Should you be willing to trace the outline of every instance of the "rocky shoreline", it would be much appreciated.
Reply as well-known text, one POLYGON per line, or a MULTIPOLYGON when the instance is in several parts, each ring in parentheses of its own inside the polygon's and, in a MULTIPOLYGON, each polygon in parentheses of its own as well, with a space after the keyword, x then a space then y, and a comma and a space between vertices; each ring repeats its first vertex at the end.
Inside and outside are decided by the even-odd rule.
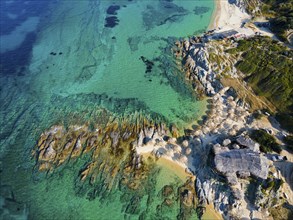
MULTIPOLYGON (((240 73, 236 71, 235 65, 239 58, 229 55, 223 51, 237 46, 237 40, 248 37, 232 31, 223 33, 211 31, 199 37, 192 37, 176 42, 172 50, 178 60, 178 64, 185 73, 185 77, 199 94, 203 93, 211 98, 210 102, 211 106, 207 118, 200 127, 196 129, 188 139, 194 156, 188 159, 193 161, 193 172, 196 176, 196 191, 201 205, 213 204, 216 210, 220 212, 226 220, 232 217, 252 219, 256 218, 263 219, 272 219, 271 214, 267 211, 272 207, 281 207, 284 203, 288 202, 286 193, 281 186, 285 179, 278 174, 271 157, 264 153, 260 152, 258 144, 249 138, 249 134, 254 130, 261 129, 274 134, 278 137, 282 137, 287 132, 272 124, 268 123, 264 124, 259 123, 251 110, 250 105, 243 100, 232 87, 224 87, 221 83, 221 78, 226 77, 241 79, 240 73), (223 184, 220 176, 224 176, 228 184, 223 184), (266 185, 274 185, 273 189, 266 185), (252 191, 256 194, 251 195, 252 191)), ((271 116, 268 114, 263 117, 273 120, 271 116)), ((280 161, 284 161, 282 155, 280 161)))
MULTIPOLYGON (((98 123, 93 127, 87 124, 70 126, 66 128, 60 125, 56 125, 41 134, 37 144, 32 152, 32 157, 36 160, 34 175, 36 180, 44 174, 47 178, 62 172, 62 169, 79 160, 84 161, 76 177, 75 186, 76 194, 85 196, 90 200, 97 198, 103 197, 115 190, 121 190, 123 197, 127 195, 131 200, 125 202, 125 213, 130 214, 138 214, 137 210, 139 209, 141 200, 145 196, 152 196, 155 185, 152 181, 157 170, 155 158, 161 155, 158 151, 153 159, 137 153, 137 149, 146 145, 167 143, 176 140, 172 135, 178 136, 174 127, 170 129, 163 124, 157 124, 142 117, 135 120, 124 119, 112 117, 104 117, 103 123, 98 123), (132 200, 136 201, 134 204, 132 200)), ((163 197, 162 207, 173 207, 179 200, 180 210, 179 215, 183 218, 196 214, 197 203, 194 178, 189 177, 183 185, 177 186, 178 189, 173 186, 165 185, 162 190, 163 197), (171 189, 173 197, 168 196, 171 189)))
MULTIPOLYGON (((237 92, 233 88, 225 87, 220 83, 221 74, 224 66, 220 67, 210 59, 211 49, 215 50, 214 44, 218 41, 205 42, 206 38, 200 37, 193 37, 188 40, 178 41, 173 51, 184 71, 188 83, 195 85, 194 89, 209 97, 209 109, 206 117, 201 124, 188 131, 182 137, 175 126, 168 126, 149 121, 143 117, 130 120, 110 117, 101 124, 95 124, 94 128, 86 124, 66 127, 62 126, 54 126, 42 134, 33 153, 36 162, 36 170, 45 172, 49 175, 55 172, 70 161, 74 161, 84 155, 89 155, 89 160, 80 170, 76 187, 82 190, 89 184, 94 186, 97 179, 103 179, 102 191, 117 187, 121 184, 132 190, 140 189, 151 171, 150 166, 144 162, 144 153, 153 153, 156 158, 163 157, 177 163, 186 169, 187 173, 197 178, 186 183, 190 189, 184 192, 181 200, 185 207, 183 213, 188 213, 190 208, 196 209, 199 216, 203 215, 206 205, 211 204, 226 220, 232 217, 243 218, 271 218, 267 208, 278 206, 286 200, 281 186, 282 178, 275 169, 270 158, 259 150, 259 145, 249 138, 249 133, 254 129, 265 129, 280 133, 284 132, 271 126, 260 126, 250 110, 249 105, 237 96, 237 92), (244 193, 251 188, 255 195, 248 195, 244 193), (255 203, 250 202, 248 198, 252 197, 255 203), (273 185, 277 187, 270 188, 266 185, 273 185), (196 197, 198 201, 196 206, 194 201, 196 197)), ((230 71, 224 73, 233 77, 238 76, 232 67, 230 71)), ((88 197, 95 198, 99 193, 92 194, 88 197)))
MULTIPOLYGON (((185 169, 188 174, 192 176, 180 190, 181 217, 195 210, 200 218, 205 211, 207 205, 211 205, 221 214, 224 219, 238 218, 257 219, 272 219, 269 209, 273 207, 280 207, 288 201, 288 197, 282 186, 285 181, 274 163, 275 158, 261 151, 258 143, 249 137, 254 130, 263 130, 272 134, 277 138, 287 133, 279 127, 269 122, 273 118, 268 114, 263 114, 261 119, 257 118, 252 110, 251 105, 244 100, 235 89, 223 85, 220 80, 225 77, 242 80, 240 74, 236 69, 235 65, 239 58, 225 53, 225 50, 236 46, 238 40, 248 37, 244 33, 252 33, 243 27, 242 32, 234 31, 220 32, 213 30, 202 35, 176 41, 171 50, 175 57, 178 69, 182 70, 187 82, 197 93, 199 98, 208 97, 208 109, 207 114, 199 124, 185 130, 185 134, 180 137, 180 132, 176 127, 150 121, 143 117, 131 119, 108 118, 104 123, 91 127, 87 124, 70 126, 66 128, 62 126, 54 126, 42 134, 33 153, 36 163, 36 171, 45 171, 47 175, 54 172, 67 163, 75 160, 83 155, 88 155, 89 159, 78 175, 78 187, 83 188, 88 185, 95 185, 96 179, 103 179, 103 186, 107 191, 113 187, 126 187, 131 190, 137 190, 143 187, 152 169, 145 159, 145 153, 151 153, 157 158, 163 157, 178 164, 185 169)), ((243 8, 241 1, 233 1, 235 5, 243 8)), ((163 190, 165 194, 172 189, 167 187, 163 190)), ((285 161, 284 157, 278 157, 279 162, 285 161)), ((172 200, 166 199, 166 203, 171 204, 172 200)), ((90 197, 94 198, 100 193, 96 193, 90 197)))
POLYGON ((219 81, 216 79, 217 73, 212 70, 210 63, 208 60, 208 51, 205 45, 204 39, 200 37, 192 37, 188 39, 182 41, 178 41, 174 44, 177 46, 173 50, 177 58, 182 59, 182 63, 183 63, 186 74, 186 78, 191 81, 194 89, 200 94, 202 94, 202 90, 207 96, 212 96, 216 94, 222 87, 219 81))
MULTIPOLYGON (((158 158, 163 157, 179 164, 186 169, 186 172, 196 177, 196 180, 186 183, 190 189, 184 192, 181 200, 184 205, 184 213, 190 212, 189 208, 196 209, 200 216, 204 213, 206 205, 211 204, 226 220, 232 217, 247 218, 271 218, 267 208, 278 206, 286 200, 281 185, 282 179, 267 156, 259 151, 259 145, 247 136, 252 129, 264 129, 282 132, 272 127, 259 126, 249 109, 248 105, 242 100, 232 88, 223 87, 214 71, 215 65, 209 61, 208 43, 190 42, 186 40, 180 43, 176 42, 177 50, 176 55, 184 56, 182 60, 189 81, 197 85, 196 90, 201 89, 209 98, 209 108, 206 119, 198 126, 181 136, 174 125, 169 128, 163 124, 157 124, 142 118, 136 122, 112 118, 108 118, 103 124, 96 124, 93 128, 86 124, 66 127, 62 126, 54 126, 42 134, 33 153, 36 162, 36 172, 44 172, 50 175, 56 172, 65 165, 85 155, 89 156, 88 162, 81 168, 76 186, 80 191, 89 185, 95 185, 95 181, 103 179, 102 191, 117 187, 121 184, 132 190, 137 190, 141 188, 151 169, 145 162, 143 154, 151 152, 158 158), (254 204, 247 202, 246 191, 252 188, 254 204), (196 206, 194 199, 199 200, 196 206), (277 187, 270 188, 272 184, 277 187)), ((87 195, 93 200, 100 193, 87 195)))

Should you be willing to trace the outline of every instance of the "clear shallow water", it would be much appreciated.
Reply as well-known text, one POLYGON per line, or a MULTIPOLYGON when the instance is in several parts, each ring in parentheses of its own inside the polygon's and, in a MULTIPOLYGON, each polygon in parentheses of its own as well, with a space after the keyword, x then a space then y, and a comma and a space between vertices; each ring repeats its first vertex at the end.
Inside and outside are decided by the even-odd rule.
POLYGON ((183 125, 203 114, 205 103, 197 101, 192 97, 192 93, 181 81, 169 49, 165 49, 172 38, 185 37, 205 30, 209 23, 214 1, 114 1, 83 1, 20 1, 1 1, 1 53, 0 86, 1 114, 0 119, 1 185, 8 185, 13 192, 16 200, 21 204, 19 210, 15 210, 17 215, 26 203, 32 219, 62 219, 66 218, 93 219, 100 215, 102 219, 107 219, 109 211, 113 219, 119 219, 125 215, 121 211, 118 191, 113 200, 101 204, 99 200, 89 202, 86 198, 76 197, 73 187, 74 175, 79 169, 73 167, 57 178, 34 181, 30 174, 35 161, 30 160, 30 152, 41 132, 56 123, 79 123, 80 118, 85 121, 94 116, 96 108, 103 105, 115 113, 130 113, 137 111, 153 112, 165 118, 170 122, 183 125), (117 16, 117 25, 113 27, 105 27, 107 17, 117 16), (107 11, 110 5, 120 5, 119 10, 109 14, 107 11), (211 9, 201 14, 197 10, 203 6, 211 9), (151 61, 151 71, 146 70, 151 61), (84 212, 75 211, 78 207, 84 212))
POLYGON ((85 1, 61 1, 46 21, 44 22, 32 51, 32 57, 28 69, 30 77, 30 84, 31 92, 37 94, 40 99, 46 100, 55 95, 66 97, 76 94, 100 94, 104 93, 110 97, 120 98, 134 98, 144 103, 149 110, 158 113, 173 122, 182 123, 186 120, 181 116, 184 115, 188 118, 196 118, 205 103, 192 100, 191 93, 187 88, 183 89, 178 86, 171 86, 169 80, 164 76, 168 74, 175 78, 176 69, 163 64, 170 54, 164 53, 164 49, 167 45, 166 41, 172 37, 182 37, 189 36, 207 27, 210 13, 205 13, 200 16, 194 14, 193 10, 197 5, 206 4, 200 1, 177 1, 173 2, 163 1, 118 1, 120 9, 115 12, 119 20, 118 25, 113 28, 105 28, 105 17, 110 15, 105 14, 112 1, 91 2, 85 1), (141 56, 154 63, 151 72, 145 74, 146 66, 142 60, 141 56))

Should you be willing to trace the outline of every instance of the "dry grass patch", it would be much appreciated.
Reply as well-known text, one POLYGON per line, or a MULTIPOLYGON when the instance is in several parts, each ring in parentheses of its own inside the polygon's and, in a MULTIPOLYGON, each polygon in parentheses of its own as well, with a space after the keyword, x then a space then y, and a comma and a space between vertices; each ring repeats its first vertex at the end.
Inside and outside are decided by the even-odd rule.
POLYGON ((255 94, 251 89, 245 86, 244 82, 238 79, 234 78, 223 77, 222 79, 221 77, 221 83, 226 87, 230 87, 234 88, 237 93, 238 97, 240 98, 251 106, 251 111, 253 111, 263 109, 268 109, 272 112, 276 112, 276 107, 264 97, 260 97, 255 94))

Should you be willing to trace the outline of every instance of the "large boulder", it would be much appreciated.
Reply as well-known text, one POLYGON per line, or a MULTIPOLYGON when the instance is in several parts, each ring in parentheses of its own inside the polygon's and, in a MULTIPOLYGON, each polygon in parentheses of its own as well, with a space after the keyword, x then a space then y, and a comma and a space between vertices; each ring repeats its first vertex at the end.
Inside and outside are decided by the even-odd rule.
POLYGON ((227 176, 227 174, 241 172, 247 173, 249 172, 250 174, 263 179, 266 179, 268 175, 268 162, 267 158, 264 157, 258 153, 249 149, 231 149, 233 150, 219 151, 215 151, 216 154, 214 159, 215 165, 217 170, 227 176))

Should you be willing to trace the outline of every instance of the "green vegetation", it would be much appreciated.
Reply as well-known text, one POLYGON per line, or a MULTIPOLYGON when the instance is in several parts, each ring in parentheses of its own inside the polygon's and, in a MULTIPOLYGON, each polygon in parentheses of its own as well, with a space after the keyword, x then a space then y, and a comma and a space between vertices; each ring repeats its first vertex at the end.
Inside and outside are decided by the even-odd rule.
POLYGON ((236 65, 236 68, 246 75, 245 79, 253 89, 257 95, 265 97, 268 100, 275 106, 278 111, 277 118, 278 120, 284 128, 292 132, 293 128, 293 89, 293 76, 292 72, 293 66, 293 51, 268 37, 262 37, 259 36, 248 39, 239 41, 237 48, 234 48, 226 51, 229 53, 235 54, 236 53, 241 54, 242 58, 236 65))
POLYGON ((293 219, 293 211, 289 204, 288 203, 284 203, 283 205, 278 206, 269 208, 269 212, 272 216, 273 219, 276 220, 293 219))
POLYGON ((289 135, 284 138, 284 142, 286 145, 287 149, 291 151, 292 153, 293 151, 293 135, 289 135))
POLYGON ((247 189, 245 191, 245 196, 248 201, 252 204, 255 204, 256 200, 256 196, 257 194, 258 188, 261 183, 259 179, 255 179, 250 177, 249 180, 249 184, 247 185, 247 189))
POLYGON ((284 112, 280 112, 276 114, 276 118, 283 128, 289 131, 289 132, 293 132, 293 119, 292 106, 291 109, 288 113, 284 112))
POLYGON ((243 52, 242 57, 243 59, 235 66, 246 75, 246 79, 258 95, 266 97, 270 101, 281 111, 287 111, 292 109, 293 99, 292 87, 293 83, 293 77, 292 72, 293 66, 293 62, 291 58, 293 56, 293 52, 285 47, 273 41, 269 38, 261 37, 255 37, 255 38, 240 41, 237 50, 243 52))
POLYGON ((255 111, 252 115, 254 118, 259 120, 260 119, 264 116, 261 112, 257 111, 255 111))
POLYGON ((262 190, 263 194, 265 192, 270 192, 272 190, 275 192, 277 192, 280 188, 284 182, 282 179, 275 179, 269 178, 263 182, 262 185, 262 190))
POLYGON ((277 144, 276 139, 265 131, 263 130, 253 130, 250 136, 251 138, 260 144, 260 150, 265 153, 271 152, 274 151, 278 153, 280 153, 282 149, 278 143, 277 144))
POLYGON ((244 0, 245 5, 246 9, 249 14, 253 14, 257 13, 258 15, 259 10, 255 10, 259 7, 259 0, 244 0))
POLYGON ((293 3, 292 1, 284 0, 262 0, 262 5, 261 10, 262 14, 268 17, 271 17, 270 21, 271 29, 282 41, 286 41, 287 39, 287 33, 286 33, 288 30, 293 28, 293 3))

